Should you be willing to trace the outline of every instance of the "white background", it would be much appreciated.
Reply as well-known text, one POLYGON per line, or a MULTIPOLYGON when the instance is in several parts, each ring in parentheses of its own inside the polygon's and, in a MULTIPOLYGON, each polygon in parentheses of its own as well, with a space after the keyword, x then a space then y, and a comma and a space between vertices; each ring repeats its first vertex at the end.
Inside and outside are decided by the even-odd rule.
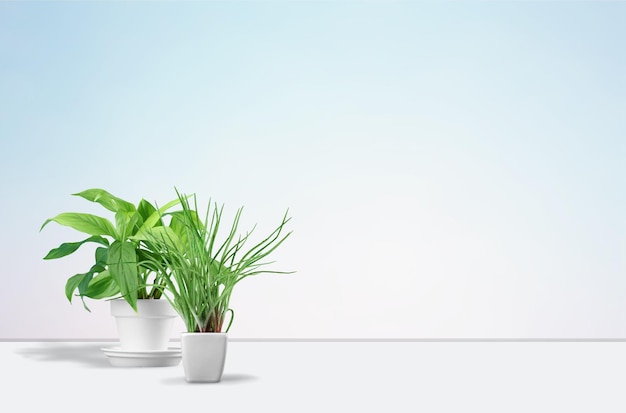
MULTIPOLYGON (((243 281, 231 299, 236 316, 230 336, 248 338, 440 337, 457 338, 586 338, 625 337, 626 237, 625 51, 625 3, 549 2, 414 2, 319 2, 151 3, 1 2, 0 11, 0 170, 3 188, 1 248, 3 266, 0 308, 0 338, 112 338, 117 333, 106 302, 90 302, 91 314, 64 299, 65 279, 90 267, 91 249, 55 263, 41 258, 61 242, 82 240, 82 234, 52 224, 39 233, 43 220, 65 211, 103 213, 99 208, 70 195, 97 186, 135 203, 143 197, 162 204, 175 197, 174 187, 223 204, 230 213, 245 204, 243 229, 259 222, 258 236, 271 230, 289 207, 294 234, 275 255, 275 269, 298 271, 287 276, 261 276, 243 281)), ((178 322, 173 337, 183 329, 178 322)))

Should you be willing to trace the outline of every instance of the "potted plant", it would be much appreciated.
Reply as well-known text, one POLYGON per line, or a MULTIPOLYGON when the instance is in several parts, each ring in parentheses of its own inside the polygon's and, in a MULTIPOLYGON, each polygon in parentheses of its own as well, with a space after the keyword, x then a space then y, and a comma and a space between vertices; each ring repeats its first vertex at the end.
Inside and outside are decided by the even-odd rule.
POLYGON ((227 344, 227 334, 233 321, 234 312, 229 303, 234 287, 244 278, 263 273, 275 273, 286 274, 291 272, 273 271, 267 270, 265 258, 286 240, 292 232, 284 233, 284 227, 290 220, 287 210, 279 226, 262 240, 247 250, 246 245, 254 228, 243 235, 237 235, 242 208, 238 209, 228 232, 223 241, 217 241, 224 210, 209 201, 205 218, 200 220, 195 194, 191 205, 189 198, 177 192, 182 211, 179 215, 181 230, 176 232, 166 227, 152 228, 144 239, 161 259, 153 262, 154 268, 159 270, 166 285, 166 296, 185 323, 187 331, 181 334, 182 361, 187 382, 219 382, 224 368, 227 344))
MULTIPOLYGON (((152 351, 167 350, 173 321, 177 315, 167 300, 160 300, 166 283, 161 273, 156 273, 145 263, 158 261, 158 256, 141 243, 139 235, 151 229, 165 226, 164 213, 180 202, 177 198, 158 209, 144 198, 136 205, 119 198, 102 189, 95 188, 73 194, 100 205, 115 214, 115 225, 108 219, 88 213, 65 212, 44 221, 40 231, 51 222, 72 228, 90 236, 80 241, 64 243, 48 252, 44 260, 63 258, 75 252, 83 245, 89 243, 99 244, 95 251, 95 262, 87 272, 71 276, 66 282, 65 293, 70 303, 75 293, 81 298, 84 308, 90 311, 83 299, 111 299, 111 313, 116 319, 121 349, 127 351, 152 351)), ((175 212, 168 226, 176 228, 175 212)))

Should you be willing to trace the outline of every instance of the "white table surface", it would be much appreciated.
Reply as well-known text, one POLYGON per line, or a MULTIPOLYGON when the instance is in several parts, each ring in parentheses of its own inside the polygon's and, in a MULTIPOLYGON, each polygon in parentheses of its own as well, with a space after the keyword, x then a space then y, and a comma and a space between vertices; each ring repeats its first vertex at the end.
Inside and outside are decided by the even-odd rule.
POLYGON ((231 341, 228 345, 227 359, 222 382, 214 384, 189 384, 184 379, 182 364, 174 367, 152 368, 113 368, 99 349, 116 345, 111 342, 0 342, 0 411, 13 412, 107 412, 164 411, 223 412, 434 412, 626 412, 626 342, 277 342, 231 341))

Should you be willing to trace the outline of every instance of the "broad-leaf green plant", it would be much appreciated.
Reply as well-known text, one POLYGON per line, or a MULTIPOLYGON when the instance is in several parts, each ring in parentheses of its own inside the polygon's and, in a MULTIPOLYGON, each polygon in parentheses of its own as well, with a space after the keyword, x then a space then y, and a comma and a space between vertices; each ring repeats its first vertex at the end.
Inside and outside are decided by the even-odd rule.
POLYGON ((160 298, 166 283, 161 277, 163 273, 155 273, 148 267, 142 264, 148 257, 155 262, 159 259, 153 252, 146 248, 136 236, 158 227, 164 227, 163 217, 165 212, 179 203, 178 198, 158 208, 143 198, 136 206, 111 194, 103 189, 93 188, 74 194, 89 201, 97 203, 115 214, 115 224, 106 218, 91 214, 75 212, 65 212, 46 220, 39 231, 51 222, 72 228, 90 236, 84 240, 64 243, 48 252, 44 260, 63 258, 75 252, 84 244, 95 243, 99 245, 95 251, 95 262, 87 272, 71 276, 66 282, 65 293, 70 303, 75 292, 81 297, 85 309, 89 310, 83 298, 100 299, 122 297, 136 310, 137 299, 160 298))
POLYGON ((238 227, 243 207, 238 209, 223 241, 218 243, 218 234, 222 226, 223 204, 220 208, 209 200, 204 220, 199 218, 196 195, 186 196, 177 192, 182 210, 177 216, 175 228, 156 227, 144 233, 143 239, 159 259, 147 264, 159 272, 166 285, 165 295, 183 320, 188 332, 222 332, 226 318, 230 315, 225 332, 229 330, 234 317, 234 312, 229 305, 231 295, 235 286, 244 278, 263 273, 288 274, 293 272, 274 271, 266 269, 266 265, 273 263, 264 260, 291 235, 292 231, 286 232, 285 227, 290 220, 287 210, 280 224, 266 237, 248 249, 246 247, 254 228, 243 235, 238 235, 238 227))

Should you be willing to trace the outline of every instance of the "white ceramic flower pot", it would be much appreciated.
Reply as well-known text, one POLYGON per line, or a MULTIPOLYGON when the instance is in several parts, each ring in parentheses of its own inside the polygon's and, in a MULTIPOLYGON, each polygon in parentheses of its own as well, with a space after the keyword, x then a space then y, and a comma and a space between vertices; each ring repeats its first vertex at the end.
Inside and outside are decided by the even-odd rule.
POLYGON ((227 333, 181 333, 181 342, 182 360, 186 382, 219 382, 221 379, 225 363, 227 344, 227 333))
POLYGON ((111 314, 115 316, 121 349, 125 351, 140 351, 167 350, 174 320, 178 315, 166 299, 141 299, 137 301, 137 312, 123 299, 111 300, 111 314))

